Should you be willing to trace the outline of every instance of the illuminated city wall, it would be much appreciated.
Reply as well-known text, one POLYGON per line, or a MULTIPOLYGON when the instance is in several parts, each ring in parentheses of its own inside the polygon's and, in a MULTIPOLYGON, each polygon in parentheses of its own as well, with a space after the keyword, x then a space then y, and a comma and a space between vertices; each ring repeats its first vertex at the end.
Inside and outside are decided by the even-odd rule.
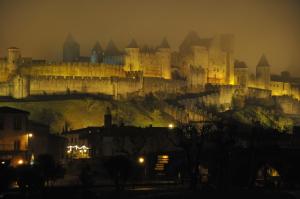
POLYGON ((60 77, 62 76, 45 77, 39 76, 41 77, 35 77, 31 78, 30 85, 30 95, 37 95, 67 93, 77 92, 80 93, 104 94, 113 95, 124 94, 129 93, 141 90, 142 84, 139 78, 135 79, 131 78, 116 78, 106 77, 102 78, 96 77, 60 77))
POLYGON ((184 81, 176 80, 167 80, 160 78, 152 78, 148 77, 150 78, 144 78, 143 81, 143 92, 145 93, 156 92, 160 91, 168 93, 175 93, 179 94, 184 92, 183 88, 185 88, 186 84, 184 81))
POLYGON ((119 77, 125 77, 125 71, 124 71, 122 66, 116 65, 99 64, 81 63, 61 63, 63 64, 55 65, 50 65, 32 66, 28 66, 20 67, 20 73, 23 75, 27 75, 32 77, 39 76, 63 76, 68 77, 66 76, 77 77, 110 77, 114 76, 119 77))

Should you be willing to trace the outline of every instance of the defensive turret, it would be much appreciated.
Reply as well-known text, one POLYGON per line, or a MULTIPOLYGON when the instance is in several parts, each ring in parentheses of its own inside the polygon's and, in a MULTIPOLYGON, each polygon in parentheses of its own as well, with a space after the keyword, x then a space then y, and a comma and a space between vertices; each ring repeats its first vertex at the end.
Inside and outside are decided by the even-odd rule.
POLYGON ((125 57, 125 64, 124 69, 127 71, 141 71, 140 58, 140 50, 135 40, 133 38, 132 40, 129 44, 125 49, 126 54, 125 57))
POLYGON ((161 73, 163 78, 166 79, 171 79, 171 53, 170 46, 166 38, 164 38, 162 42, 158 48, 158 51, 157 51, 160 64, 161 64, 161 73))
POLYGON ((269 89, 270 87, 270 66, 265 55, 263 54, 260 59, 257 65, 256 70, 256 85, 258 88, 265 89, 269 89))
POLYGON ((91 63, 101 63, 103 59, 103 53, 104 53, 102 48, 99 42, 98 43, 98 40, 92 49, 91 59, 91 63))
POLYGON ((10 72, 15 71, 20 63, 21 59, 21 52, 19 48, 14 47, 10 47, 9 49, 8 47, 7 65, 7 69, 8 68, 10 72))

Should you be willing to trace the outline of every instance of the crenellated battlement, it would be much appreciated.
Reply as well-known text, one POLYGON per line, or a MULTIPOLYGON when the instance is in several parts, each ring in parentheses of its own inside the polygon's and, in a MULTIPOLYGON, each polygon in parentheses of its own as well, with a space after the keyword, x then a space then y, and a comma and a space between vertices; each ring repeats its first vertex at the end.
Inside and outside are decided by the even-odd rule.
POLYGON ((112 77, 110 76, 124 77, 126 76, 125 71, 124 71, 122 66, 114 65, 101 64, 77 63, 64 63, 60 64, 43 66, 29 66, 23 67, 21 66, 19 70, 21 73, 32 77, 37 76, 59 76, 84 77, 112 77))

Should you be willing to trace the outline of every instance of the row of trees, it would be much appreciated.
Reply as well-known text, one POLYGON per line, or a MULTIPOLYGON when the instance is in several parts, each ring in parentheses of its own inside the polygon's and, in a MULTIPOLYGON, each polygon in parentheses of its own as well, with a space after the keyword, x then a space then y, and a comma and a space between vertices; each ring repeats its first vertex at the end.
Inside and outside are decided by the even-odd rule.
MULTIPOLYGON (((208 167, 210 184, 220 191, 226 190, 233 186, 237 186, 250 187, 254 186, 259 168, 268 164, 274 164, 280 172, 281 177, 286 183, 292 181, 285 176, 296 176, 296 173, 291 175, 292 167, 297 167, 296 162, 293 161, 293 157, 286 157, 287 160, 280 160, 280 158, 276 158, 276 153, 281 150, 278 144, 278 137, 283 135, 272 129, 266 129, 257 122, 252 126, 237 126, 236 122, 232 120, 221 120, 217 121, 204 123, 197 128, 192 125, 185 125, 173 130, 174 134, 168 138, 171 142, 185 153, 186 170, 189 176, 191 189, 196 189, 197 185, 201 179, 198 169, 202 166, 208 167), (284 166, 291 167, 290 169, 283 168, 284 166)), ((298 183, 294 181, 292 183, 298 183)))

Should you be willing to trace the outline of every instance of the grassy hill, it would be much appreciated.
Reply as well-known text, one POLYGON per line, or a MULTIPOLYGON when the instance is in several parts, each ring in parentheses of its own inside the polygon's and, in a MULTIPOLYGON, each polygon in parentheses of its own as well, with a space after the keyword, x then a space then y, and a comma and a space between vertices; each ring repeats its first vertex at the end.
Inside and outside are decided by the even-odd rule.
POLYGON ((0 102, 0 106, 8 106, 30 111, 30 119, 39 122, 50 125, 52 132, 61 132, 66 121, 72 129, 81 128, 91 126, 102 126, 104 122, 103 117, 107 106, 111 108, 113 117, 113 122, 117 124, 122 121, 125 125, 146 126, 152 125, 155 126, 167 126, 170 122, 174 122, 173 119, 163 113, 159 109, 149 110, 141 103, 134 101, 121 101, 105 100, 89 98, 82 99, 71 99, 61 100, 39 101, 24 101, 4 102, 0 102))

